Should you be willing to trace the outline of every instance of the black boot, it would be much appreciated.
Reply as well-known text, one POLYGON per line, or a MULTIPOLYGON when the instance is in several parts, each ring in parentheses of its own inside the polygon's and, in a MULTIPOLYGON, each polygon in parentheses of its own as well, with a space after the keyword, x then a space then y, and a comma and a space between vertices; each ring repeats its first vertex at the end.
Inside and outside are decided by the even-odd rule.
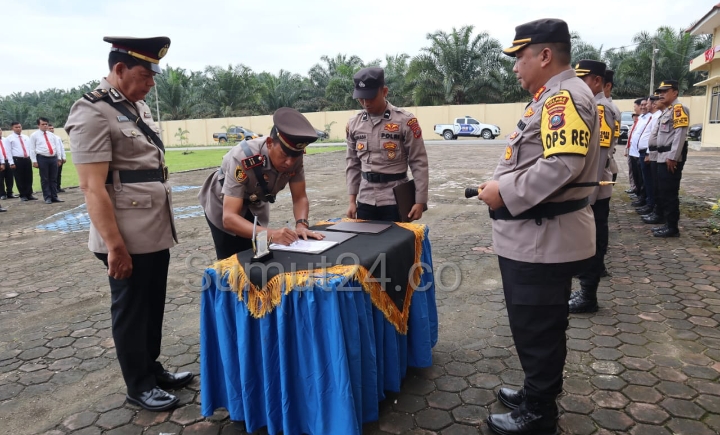
POLYGON ((519 390, 515 390, 508 388, 502 388, 498 391, 497 396, 499 401, 508 408, 513 410, 518 408, 525 398, 525 391, 523 387, 519 390))
POLYGON ((569 302, 569 313, 593 313, 598 311, 598 306, 596 294, 598 288, 592 289, 581 284, 581 288, 576 297, 571 299, 569 302))
POLYGON ((557 429, 558 409, 554 400, 550 401, 537 401, 526 398, 518 408, 507 414, 491 414, 487 420, 487 424, 492 431, 501 435, 558 435, 557 429))

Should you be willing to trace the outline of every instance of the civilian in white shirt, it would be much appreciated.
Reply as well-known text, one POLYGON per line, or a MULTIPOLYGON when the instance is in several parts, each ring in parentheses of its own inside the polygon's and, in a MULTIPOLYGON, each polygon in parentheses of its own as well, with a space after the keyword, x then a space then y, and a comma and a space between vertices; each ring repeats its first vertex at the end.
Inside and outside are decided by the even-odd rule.
POLYGON ((57 192, 63 193, 66 191, 61 186, 62 170, 66 162, 66 155, 63 141, 59 136, 54 134, 54 127, 52 124, 48 124, 48 131, 51 133, 55 140, 57 153, 59 164, 57 172, 57 192))
POLYGON ((64 202, 57 197, 57 168, 62 163, 58 160, 56 146, 51 138, 52 134, 48 134, 47 130, 49 122, 47 118, 39 117, 37 121, 38 130, 33 133, 30 137, 28 151, 34 167, 38 168, 41 180, 41 185, 44 199, 46 204, 51 204, 57 202, 64 202))
POLYGON ((15 167, 14 161, 10 149, 4 141, 2 137, 2 130, 0 127, 0 165, 4 166, 4 169, 0 170, 0 199, 4 200, 15 197, 12 192, 14 184, 13 174, 15 167))
POLYGON ((647 102, 646 98, 641 98, 639 103, 640 107, 640 115, 630 138, 629 153, 631 158, 633 178, 638 191, 636 200, 630 204, 634 207, 642 207, 646 205, 646 196, 645 187, 643 184, 642 173, 640 165, 640 158, 639 145, 640 139, 650 119, 650 115, 647 114, 647 102))
POLYGON ((16 183, 21 201, 36 200, 38 199, 32 195, 33 191, 33 178, 32 163, 28 149, 30 140, 28 136, 22 134, 22 124, 14 120, 11 124, 13 132, 6 138, 4 142, 10 151, 16 167, 14 173, 16 183))
POLYGON ((649 139, 654 126, 661 113, 658 109, 656 102, 658 97, 651 96, 646 101, 646 106, 648 110, 647 117, 648 121, 640 136, 638 146, 640 157, 639 162, 643 180, 643 184, 645 187, 645 194, 646 204, 642 207, 635 210, 642 215, 649 215, 655 208, 654 183, 649 160, 648 151, 649 139))

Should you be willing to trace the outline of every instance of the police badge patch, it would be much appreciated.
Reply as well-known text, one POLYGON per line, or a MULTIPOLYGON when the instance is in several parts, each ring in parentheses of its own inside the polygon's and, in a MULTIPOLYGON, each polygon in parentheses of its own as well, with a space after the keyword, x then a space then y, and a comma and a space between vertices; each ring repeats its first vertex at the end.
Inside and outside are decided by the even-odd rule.
POLYGON ((235 180, 239 183, 243 183, 248 180, 247 179, 248 177, 246 173, 245 173, 240 165, 237 165, 235 171, 235 180))
POLYGON ((366 146, 362 143, 358 143, 357 146, 357 150, 360 151, 364 149, 365 147, 366 146))

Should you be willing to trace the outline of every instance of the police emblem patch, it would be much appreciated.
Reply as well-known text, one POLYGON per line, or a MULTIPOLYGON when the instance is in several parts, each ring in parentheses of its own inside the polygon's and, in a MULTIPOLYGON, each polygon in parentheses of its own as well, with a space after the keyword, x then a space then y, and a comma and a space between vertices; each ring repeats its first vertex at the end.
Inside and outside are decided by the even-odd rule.
POLYGON ((361 143, 358 143, 357 146, 357 150, 360 151, 364 149, 365 148, 365 144, 361 143))
POLYGON ((520 134, 516 131, 514 131, 509 137, 508 139, 511 140, 513 140, 520 134))
POLYGON ((396 150, 398 145, 392 142, 387 142, 383 144, 383 148, 387 149, 388 150, 396 150))
POLYGON ((389 123, 385 125, 384 129, 387 131, 391 132, 395 132, 399 131, 399 124, 389 123))
POLYGON ((523 116, 526 117, 530 117, 534 115, 535 113, 531 106, 529 107, 523 116))
POLYGON ((673 106, 673 128, 687 127, 689 124, 689 116, 686 114, 682 104, 677 104, 673 106))
POLYGON ((513 152, 512 153, 512 148, 511 146, 507 146, 505 152, 505 160, 509 160, 512 156, 513 152))
POLYGON ((387 157, 392 160, 393 159, 396 157, 396 151, 392 150, 388 150, 387 157))
POLYGON ((552 130, 556 130, 562 128, 565 124, 565 117, 564 113, 560 113, 551 116, 549 122, 549 129, 552 130))
POLYGON ((237 165, 235 171, 235 180, 239 183, 244 183, 247 179, 248 177, 246 173, 245 173, 240 165, 237 165))
POLYGON ((407 122, 407 126, 410 127, 410 128, 413 133, 414 138, 418 138, 422 137, 422 132, 418 121, 417 118, 412 118, 407 122))

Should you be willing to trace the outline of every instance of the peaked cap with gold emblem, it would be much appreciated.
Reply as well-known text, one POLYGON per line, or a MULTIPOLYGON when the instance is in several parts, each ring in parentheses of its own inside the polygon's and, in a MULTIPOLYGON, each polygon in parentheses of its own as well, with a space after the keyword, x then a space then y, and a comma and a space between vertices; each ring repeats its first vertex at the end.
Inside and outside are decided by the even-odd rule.
POLYGON ((550 43, 563 43, 570 44, 570 35, 567 23, 559 19, 540 19, 520 25, 515 28, 516 34, 511 47, 504 49, 503 53, 511 57, 515 57, 518 51, 531 44, 550 43))
POLYGON ((162 71, 159 66, 159 61, 166 55, 170 45, 170 38, 166 37, 137 38, 131 37, 111 37, 107 36, 102 39, 112 44, 111 51, 127 54, 139 60, 142 65, 156 73, 161 73, 162 71))
POLYGON ((317 132, 304 115, 295 109, 287 107, 283 107, 276 110, 273 116, 273 122, 278 134, 278 139, 283 146, 283 150, 288 156, 296 157, 302 155, 305 149, 310 143, 315 142, 318 138, 317 132))

